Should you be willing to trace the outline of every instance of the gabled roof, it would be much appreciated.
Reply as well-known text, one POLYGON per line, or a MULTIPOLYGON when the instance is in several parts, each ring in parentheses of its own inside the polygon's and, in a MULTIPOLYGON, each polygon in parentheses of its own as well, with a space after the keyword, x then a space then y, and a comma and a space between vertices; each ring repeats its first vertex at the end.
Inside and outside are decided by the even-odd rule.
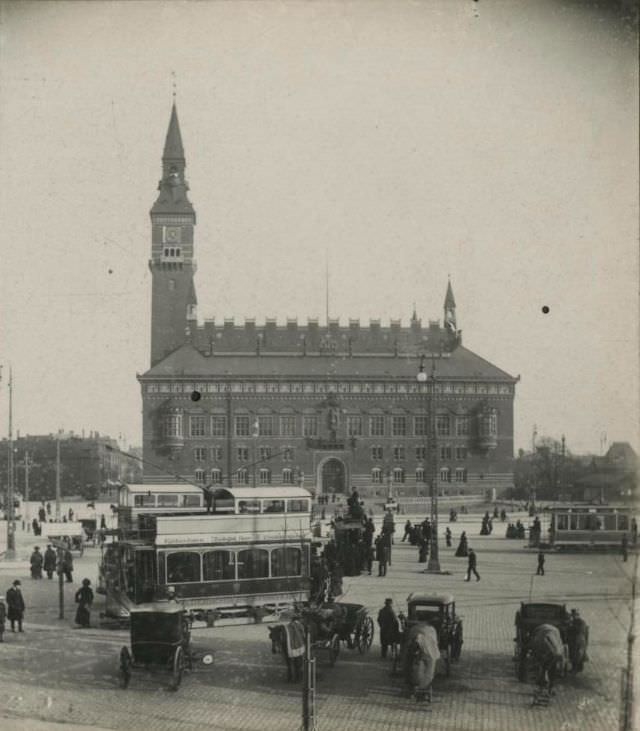
MULTIPOLYGON (((261 354, 217 354, 207 357, 190 344, 185 344, 170 354, 143 374, 141 378, 168 378, 177 377, 194 378, 245 377, 267 378, 274 377, 301 378, 390 378, 415 379, 419 365, 419 358, 415 356, 399 356, 369 355, 357 356, 339 355, 261 354)), ((516 381, 514 377, 460 345, 447 357, 436 359, 436 377, 442 379, 516 381)))

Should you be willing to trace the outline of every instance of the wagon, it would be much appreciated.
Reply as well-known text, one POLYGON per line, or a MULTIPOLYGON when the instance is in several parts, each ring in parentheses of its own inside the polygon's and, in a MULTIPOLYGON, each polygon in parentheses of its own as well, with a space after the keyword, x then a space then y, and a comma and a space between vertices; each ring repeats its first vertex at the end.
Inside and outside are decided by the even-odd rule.
POLYGON ((120 685, 124 690, 128 687, 133 669, 139 667, 149 668, 153 666, 166 668, 170 675, 170 689, 177 690, 181 683, 184 670, 192 668, 192 659, 190 651, 190 621, 183 608, 173 602, 166 604, 149 605, 132 609, 130 613, 130 625, 131 647, 123 646, 119 656, 119 675, 120 685))
POLYGON ((521 602, 520 609, 516 612, 515 619, 516 634, 514 652, 515 671, 519 681, 524 682, 527 677, 527 663, 530 652, 530 641, 536 628, 543 624, 553 625, 559 630, 564 647, 565 660, 563 666, 563 676, 567 672, 569 660, 569 652, 568 641, 571 622, 571 616, 567 610, 565 604, 532 602, 521 602))
POLYGON ((327 606, 337 606, 343 609, 342 620, 337 623, 336 628, 339 639, 346 644, 349 649, 353 649, 357 648, 360 654, 363 654, 369 650, 373 641, 374 633, 374 623, 364 605, 338 602, 333 605, 324 605, 327 606))
POLYGON ((409 629, 416 624, 425 623, 434 627, 438 637, 438 647, 444 664, 445 674, 450 675, 452 661, 456 661, 460 658, 463 641, 463 625, 462 618, 456 614, 454 597, 450 594, 425 594, 411 593, 407 599, 408 611, 404 626, 400 634, 399 649, 394 649, 393 656, 393 672, 396 673, 402 662, 404 647, 409 629))

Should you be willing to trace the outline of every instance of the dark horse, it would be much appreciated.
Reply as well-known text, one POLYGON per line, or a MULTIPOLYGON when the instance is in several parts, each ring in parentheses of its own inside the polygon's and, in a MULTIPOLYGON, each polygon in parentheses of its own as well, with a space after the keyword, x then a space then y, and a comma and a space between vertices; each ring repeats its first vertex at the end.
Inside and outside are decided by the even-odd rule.
POLYGON ((577 673, 583 671, 584 663, 588 659, 587 654, 587 650, 589 634, 589 628, 585 621, 578 616, 576 611, 572 611, 572 620, 567 633, 570 660, 572 665, 572 672, 577 673))
POLYGON ((275 654, 281 652, 285 660, 287 667, 287 682, 297 682, 301 681, 305 646, 304 641, 304 627, 299 621, 294 620, 287 624, 280 624, 269 627, 269 635, 272 645, 272 653, 275 654))
POLYGON ((537 683, 540 688, 546 688, 551 694, 556 677, 562 674, 565 668, 565 661, 564 644, 559 629, 551 624, 542 624, 535 628, 530 643, 531 653, 537 669, 536 678, 537 683))

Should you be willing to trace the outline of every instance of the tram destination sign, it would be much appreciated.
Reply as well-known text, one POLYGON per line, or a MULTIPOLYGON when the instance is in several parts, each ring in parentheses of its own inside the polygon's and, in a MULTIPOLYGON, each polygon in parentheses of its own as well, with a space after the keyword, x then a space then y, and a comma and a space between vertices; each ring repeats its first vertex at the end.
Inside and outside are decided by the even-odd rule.
POLYGON ((167 545, 173 545, 196 544, 201 545, 239 543, 249 543, 259 541, 287 540, 292 541, 308 540, 312 537, 310 531, 288 531, 286 532, 250 533, 204 534, 174 535, 157 535, 156 540, 156 546, 167 545))

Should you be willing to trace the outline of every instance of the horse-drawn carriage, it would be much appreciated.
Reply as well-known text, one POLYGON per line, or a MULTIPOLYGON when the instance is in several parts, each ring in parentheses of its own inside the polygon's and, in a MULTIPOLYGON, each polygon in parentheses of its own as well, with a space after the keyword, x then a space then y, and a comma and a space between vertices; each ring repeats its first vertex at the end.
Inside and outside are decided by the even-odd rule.
POLYGON ((527 678, 529 666, 528 660, 532 659, 535 665, 538 685, 551 690, 555 677, 566 675, 570 668, 575 672, 580 672, 587 658, 587 651, 589 628, 575 608, 568 612, 565 604, 532 602, 521 602, 520 609, 516 612, 515 621, 516 631, 514 655, 517 677, 523 683, 527 678))
POLYGON ((177 690, 180 685, 184 670, 192 668, 192 656, 190 650, 190 621, 182 607, 173 603, 163 605, 149 605, 130 610, 131 651, 126 645, 122 647, 119 657, 119 672, 120 686, 126 690, 130 681, 133 668, 159 666, 166 668, 171 675, 170 689, 177 690))
POLYGON ((311 652, 315 655, 321 652, 327 652, 329 664, 333 666, 338 658, 342 642, 350 649, 357 649, 362 654, 368 651, 372 643, 374 635, 374 624, 364 605, 334 602, 303 608, 291 622, 270 626, 269 631, 273 652, 281 652, 287 664, 288 680, 295 680, 299 678, 304 651, 305 633, 309 632, 311 652))

